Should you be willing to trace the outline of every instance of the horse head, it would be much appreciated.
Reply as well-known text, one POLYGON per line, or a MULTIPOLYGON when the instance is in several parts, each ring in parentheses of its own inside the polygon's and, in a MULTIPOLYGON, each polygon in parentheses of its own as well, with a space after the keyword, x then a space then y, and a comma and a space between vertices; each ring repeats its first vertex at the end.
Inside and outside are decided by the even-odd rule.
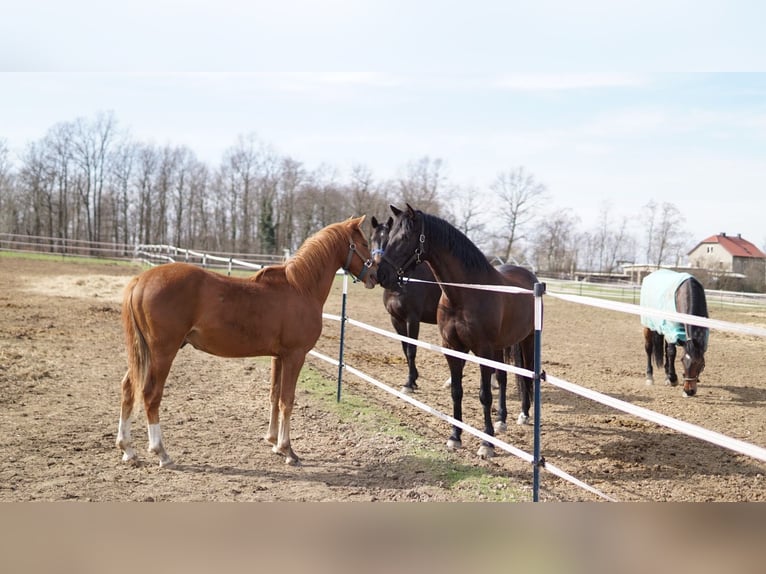
POLYGON ((380 264, 383 255, 387 246, 390 232, 393 222, 393 218, 389 217, 386 223, 381 223, 373 216, 371 221, 373 231, 370 242, 371 254, 374 262, 380 264))
POLYGON ((384 253, 380 255, 380 262, 378 268, 378 279, 383 288, 395 288, 409 271, 422 261, 425 240, 423 228, 424 222, 423 212, 414 210, 408 203, 405 210, 400 210, 395 205, 390 205, 393 216, 384 253))
MULTIPOLYGON (((684 395, 690 397, 696 395, 699 378, 705 367, 705 361, 704 357, 705 349, 705 333, 695 337, 689 337, 684 345, 684 354, 682 358, 684 386, 684 395)), ((708 331, 705 329, 699 329, 699 331, 708 331)))
POLYGON ((373 288, 377 283, 377 264, 373 259, 367 239, 360 226, 364 220, 364 216, 354 219, 348 221, 350 235, 348 250, 343 270, 349 272, 354 278, 355 282, 359 281, 364 283, 365 287, 369 289, 373 288))

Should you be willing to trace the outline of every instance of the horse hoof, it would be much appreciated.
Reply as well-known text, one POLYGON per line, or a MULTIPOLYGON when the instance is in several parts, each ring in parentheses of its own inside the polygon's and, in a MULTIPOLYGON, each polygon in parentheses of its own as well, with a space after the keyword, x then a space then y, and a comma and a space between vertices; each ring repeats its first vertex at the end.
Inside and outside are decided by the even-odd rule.
POLYGON ((413 393, 413 389, 411 387, 403 386, 400 390, 403 394, 410 395, 414 394, 413 393))
POLYGON ((127 450, 123 452, 122 458, 122 462, 127 463, 133 465, 137 465, 138 459, 136 453, 131 447, 127 450))
POLYGON ((496 433, 505 432, 507 431, 507 424, 503 421, 495 421, 493 426, 496 433))
POLYGON ((302 464, 299 458, 298 458, 293 455, 294 456, 286 456, 285 459, 285 463, 289 466, 295 467, 299 467, 303 465, 302 464))
POLYGON ((494 457, 495 455, 494 447, 485 445, 481 445, 477 452, 478 456, 483 459, 489 459, 494 457))
POLYGON ((447 441, 446 445, 449 450, 458 450, 463 447, 462 446, 462 442, 460 440, 456 440, 451 438, 447 441))
POLYGON ((529 416, 524 414, 525 413, 520 413, 517 420, 517 425, 524 425, 529 424, 529 416))
POLYGON ((676 381, 672 381, 668 379, 665 380, 665 385, 668 386, 674 387, 677 386, 678 382, 676 381))
POLYGON ((170 457, 166 456, 164 458, 160 458, 159 463, 159 467, 162 468, 171 468, 175 466, 175 463, 170 457))
POLYGON ((649 378, 647 378, 645 382, 646 385, 648 386, 652 386, 654 383, 653 379, 649 378))

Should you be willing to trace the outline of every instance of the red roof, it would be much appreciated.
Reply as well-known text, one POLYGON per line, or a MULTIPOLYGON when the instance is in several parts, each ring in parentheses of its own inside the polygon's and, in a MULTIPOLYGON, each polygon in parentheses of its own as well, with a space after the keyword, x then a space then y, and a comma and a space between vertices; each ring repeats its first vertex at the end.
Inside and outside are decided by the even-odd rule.
POLYGON ((740 236, 742 235, 731 236, 724 234, 719 234, 710 237, 700 242, 692 251, 696 250, 699 245, 717 243, 733 256, 738 257, 766 259, 766 254, 753 244, 740 236))

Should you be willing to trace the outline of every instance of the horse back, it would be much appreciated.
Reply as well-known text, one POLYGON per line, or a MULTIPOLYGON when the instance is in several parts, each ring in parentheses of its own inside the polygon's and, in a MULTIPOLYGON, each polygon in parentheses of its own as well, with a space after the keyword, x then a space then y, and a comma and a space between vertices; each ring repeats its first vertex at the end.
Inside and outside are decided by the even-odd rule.
POLYGON ((140 329, 148 339, 168 348, 179 347, 186 343, 211 354, 229 357, 279 354, 282 349, 303 347, 310 349, 321 333, 321 309, 291 288, 278 272, 272 271, 256 280, 229 277, 183 263, 173 263, 153 268, 139 275, 130 291, 131 303, 140 329))

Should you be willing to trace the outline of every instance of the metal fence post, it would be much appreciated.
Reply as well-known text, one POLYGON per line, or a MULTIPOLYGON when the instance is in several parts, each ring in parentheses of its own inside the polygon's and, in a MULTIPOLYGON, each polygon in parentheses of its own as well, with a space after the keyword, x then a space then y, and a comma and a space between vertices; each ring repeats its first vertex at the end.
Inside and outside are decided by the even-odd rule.
POLYGON ((342 374, 344 366, 343 358, 344 356, 345 326, 347 318, 346 315, 346 306, 348 287, 348 274, 344 272, 343 279, 343 288, 341 313, 340 336, 338 367, 337 394, 337 402, 340 402, 341 397, 342 379, 342 374))
POLYGON ((543 306, 542 297, 545 292, 545 283, 535 283, 534 288, 535 331, 534 340, 534 423, 533 468, 533 502, 539 502, 539 489, 540 467, 546 463, 541 456, 541 391, 540 387, 542 374, 541 361, 541 349, 543 314, 543 306))

